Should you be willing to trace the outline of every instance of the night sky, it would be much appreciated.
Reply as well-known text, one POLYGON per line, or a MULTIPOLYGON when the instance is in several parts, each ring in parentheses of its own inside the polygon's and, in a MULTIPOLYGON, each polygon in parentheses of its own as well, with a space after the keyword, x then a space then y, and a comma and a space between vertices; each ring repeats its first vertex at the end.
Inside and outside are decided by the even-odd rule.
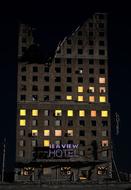
POLYGON ((43 52, 43 56, 46 56, 55 49, 57 43, 65 37, 65 36, 70 34, 90 16, 96 12, 108 12, 108 32, 109 54, 109 65, 110 99, 112 114, 113 141, 115 146, 114 147, 116 162, 121 171, 126 171, 131 173, 131 132, 130 116, 131 112, 131 47, 131 12, 128 8, 127 4, 115 4, 110 1, 110 3, 102 1, 99 4, 94 1, 90 2, 90 1, 56 1, 52 4, 53 1, 47 2, 43 0, 43 4, 39 1, 29 3, 22 1, 22 3, 16 4, 11 4, 3 5, 0 17, 0 85, 0 97, 1 101, 0 114, 0 165, 1 167, 2 147, 2 142, 5 136, 7 138, 6 155, 6 169, 9 170, 13 169, 15 158, 15 140, 16 118, 16 95, 17 73, 17 44, 18 26, 19 22, 28 23, 37 28, 35 32, 36 39, 41 46, 43 52), (116 111, 120 116, 120 132, 119 136, 114 136, 115 120, 114 122, 115 115, 116 111))

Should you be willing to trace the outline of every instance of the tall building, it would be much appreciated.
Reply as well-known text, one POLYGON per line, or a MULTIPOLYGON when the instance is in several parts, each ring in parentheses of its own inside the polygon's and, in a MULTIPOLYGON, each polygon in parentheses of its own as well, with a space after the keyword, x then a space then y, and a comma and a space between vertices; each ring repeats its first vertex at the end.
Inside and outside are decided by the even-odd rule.
POLYGON ((31 59, 26 55, 31 55, 30 57, 35 57, 32 48, 37 49, 34 44, 30 26, 23 25, 28 35, 26 41, 24 31, 20 28, 19 48, 18 77, 17 106, 16 149, 16 170, 15 179, 16 181, 29 179, 34 180, 70 180, 102 180, 111 176, 111 135, 110 112, 110 104, 108 100, 108 65, 107 32, 107 15, 104 13, 96 13, 87 20, 83 25, 79 27, 69 36, 59 43, 53 56, 46 61, 37 61, 37 59, 31 59), (21 48, 22 40, 27 44, 26 51, 22 54, 21 48))

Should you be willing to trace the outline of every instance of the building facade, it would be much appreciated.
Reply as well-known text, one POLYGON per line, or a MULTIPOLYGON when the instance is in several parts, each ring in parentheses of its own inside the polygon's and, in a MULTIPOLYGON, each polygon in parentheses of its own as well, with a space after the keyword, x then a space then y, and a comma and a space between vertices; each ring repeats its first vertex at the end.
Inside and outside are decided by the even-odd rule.
POLYGON ((46 61, 40 62, 21 59, 25 52, 29 50, 33 43, 33 39, 30 26, 25 25, 20 29, 19 42, 18 80, 17 103, 17 116, 16 139, 16 170, 15 181, 24 180, 71 180, 75 181, 84 179, 88 181, 93 180, 102 180, 111 176, 111 135, 110 112, 110 106, 108 94, 108 64, 107 29, 107 15, 104 13, 96 13, 87 20, 83 25, 79 27, 69 36, 59 43, 53 56, 46 61))

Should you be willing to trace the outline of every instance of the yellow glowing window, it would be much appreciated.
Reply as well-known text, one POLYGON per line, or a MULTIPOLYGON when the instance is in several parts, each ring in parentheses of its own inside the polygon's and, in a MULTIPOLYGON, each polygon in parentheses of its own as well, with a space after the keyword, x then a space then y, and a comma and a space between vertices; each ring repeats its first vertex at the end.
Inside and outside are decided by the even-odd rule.
POLYGON ((78 96, 78 101, 82 101, 81 102, 83 101, 83 96, 78 96))
POLYGON ((67 132, 68 136, 73 136, 73 130, 68 130, 67 132))
POLYGON ((81 117, 85 117, 85 110, 79 110, 79 116, 81 117))
POLYGON ((101 112, 101 116, 104 117, 108 117, 108 111, 104 110, 102 111, 101 112))
POLYGON ((72 96, 67 95, 66 98, 66 100, 72 100, 72 96))
POLYGON ((105 93, 106 92, 106 88, 104 87, 99 87, 99 92, 101 93, 105 93))
POLYGON ((108 140, 102 140, 102 147, 107 147, 109 145, 108 140))
POLYGON ((26 109, 20 109, 20 116, 26 116, 26 109))
POLYGON ((38 116, 38 110, 37 109, 33 109, 32 112, 32 116, 38 116))
POLYGON ((62 131, 60 130, 55 130, 55 136, 61 136, 62 135, 62 131))
POLYGON ((101 84, 105 84, 105 77, 100 77, 99 80, 100 85, 101 84))
POLYGON ((83 92, 83 86, 78 86, 78 92, 83 92))
POLYGON ((44 140, 44 147, 49 147, 50 143, 50 141, 48 140, 44 140))
POLYGON ((38 136, 38 130, 32 130, 32 136, 38 136))
POLYGON ((96 117, 96 110, 91 110, 91 117, 96 117))
POLYGON ((93 96, 89 96, 89 102, 95 102, 95 97, 93 96))
POLYGON ((106 97, 104 96, 100 96, 99 98, 99 102, 106 102, 106 97))
POLYGON ((73 110, 67 110, 67 115, 68 117, 72 117, 73 115, 73 110))
POLYGON ((20 126, 26 126, 26 120, 24 119, 20 119, 20 126))
POLYGON ((90 86, 89 88, 89 92, 92 93, 94 93, 94 87, 90 86))
POLYGON ((44 136, 50 136, 50 130, 44 130, 44 136))
POLYGON ((62 110, 55 110, 55 116, 62 116, 62 110))

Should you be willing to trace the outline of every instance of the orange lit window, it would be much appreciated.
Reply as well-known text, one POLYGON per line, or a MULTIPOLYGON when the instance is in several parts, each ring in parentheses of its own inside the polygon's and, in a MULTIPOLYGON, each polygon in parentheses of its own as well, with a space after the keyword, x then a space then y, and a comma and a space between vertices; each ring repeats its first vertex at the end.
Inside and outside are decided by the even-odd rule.
POLYGON ((91 117, 96 117, 96 110, 91 110, 91 117))
POLYGON ((104 87, 99 87, 99 92, 101 93, 105 93, 106 92, 106 88, 104 87))
POLYGON ((93 96, 89 96, 89 102, 95 102, 95 97, 93 96))
POLYGON ((101 84, 105 84, 105 77, 100 77, 99 80, 100 85, 101 84))
POLYGON ((102 147, 107 147, 108 145, 108 140, 102 140, 102 147))
POLYGON ((62 135, 62 131, 60 130, 55 130, 55 136, 61 136, 62 135))

